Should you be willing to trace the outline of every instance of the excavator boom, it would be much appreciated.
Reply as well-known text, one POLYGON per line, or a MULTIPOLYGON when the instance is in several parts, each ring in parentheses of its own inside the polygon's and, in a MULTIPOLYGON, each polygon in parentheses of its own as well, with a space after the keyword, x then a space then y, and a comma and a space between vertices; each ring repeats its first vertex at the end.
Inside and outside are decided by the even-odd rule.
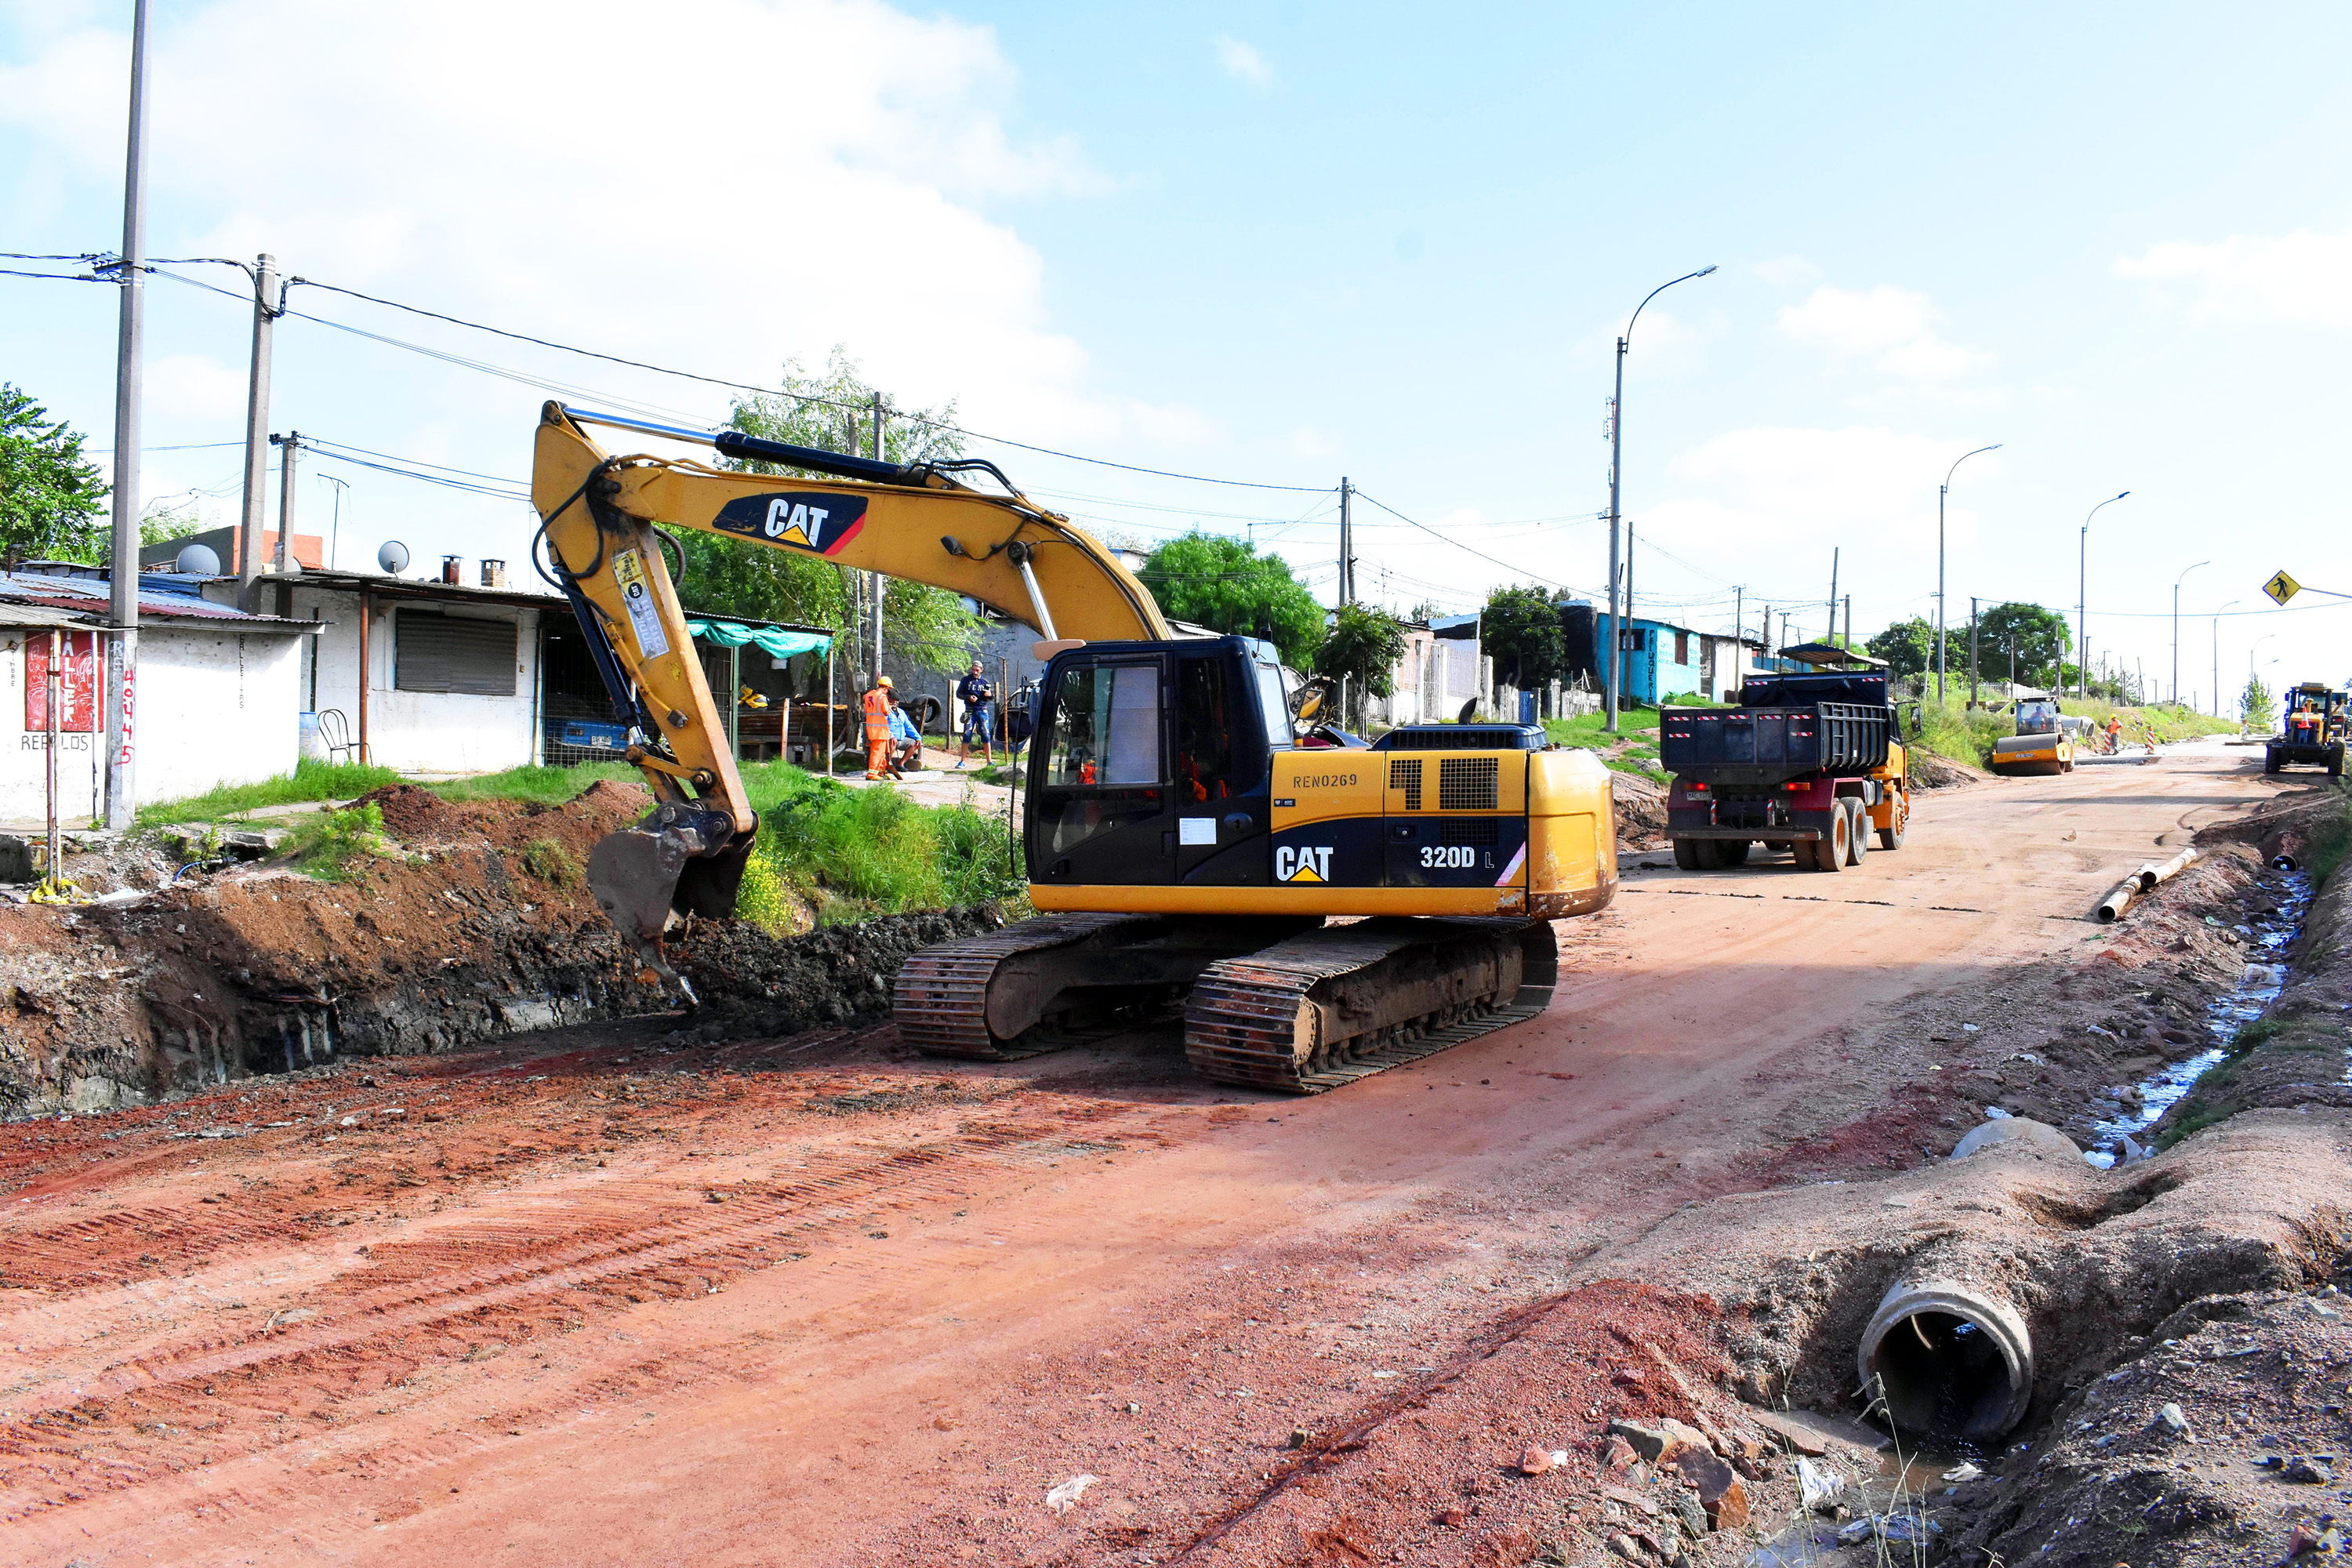
POLYGON ((646 821, 607 838, 591 858, 590 884, 601 905, 653 969, 667 973, 659 942, 672 914, 729 914, 757 826, 726 738, 724 720, 697 658, 656 522, 730 537, 947 588, 1036 629, 1045 639, 1166 638, 1170 631, 1150 594, 1096 541, 1012 489, 982 491, 967 479, 998 473, 987 463, 894 464, 724 431, 714 434, 580 410, 548 403, 537 436, 531 494, 543 521, 544 566, 572 603, 620 719, 637 731, 626 756, 645 773, 657 805, 646 821), (691 458, 606 454, 585 432, 595 425, 712 446, 724 457, 800 468, 791 476, 730 470, 691 458))

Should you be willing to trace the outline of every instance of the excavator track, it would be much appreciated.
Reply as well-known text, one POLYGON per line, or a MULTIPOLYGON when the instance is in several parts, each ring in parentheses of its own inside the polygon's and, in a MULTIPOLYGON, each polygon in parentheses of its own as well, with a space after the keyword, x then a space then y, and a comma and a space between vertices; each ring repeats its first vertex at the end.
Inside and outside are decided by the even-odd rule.
POLYGON ((1096 913, 1045 916, 986 935, 941 944, 912 955, 901 967, 894 992, 894 1012, 903 1041, 928 1054, 994 1061, 1014 1060, 1114 1036, 1154 1016, 1171 1016, 1201 971, 1220 960, 1257 950, 1296 932, 1303 922, 1296 919, 1230 918, 1209 921, 1151 915, 1096 913))
POLYGON ((1300 1093, 1318 1093, 1428 1056, 1541 1013, 1550 999, 1557 974, 1557 941, 1549 924, 1496 920, 1382 920, 1321 929, 1250 954, 1213 963, 1195 982, 1186 1009, 1186 1049, 1195 1069, 1214 1081, 1300 1093))

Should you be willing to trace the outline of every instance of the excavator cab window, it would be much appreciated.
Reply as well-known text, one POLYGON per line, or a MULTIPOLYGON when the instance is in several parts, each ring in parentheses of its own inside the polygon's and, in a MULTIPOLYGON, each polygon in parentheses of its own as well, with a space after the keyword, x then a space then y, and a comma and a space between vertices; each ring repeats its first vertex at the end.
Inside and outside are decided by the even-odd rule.
POLYGON ((1042 775, 1032 802, 1032 874, 1043 879, 1102 884, 1149 882, 1166 879, 1171 804, 1162 768, 1161 660, 1157 658, 1065 663, 1056 674, 1042 737, 1042 775))
POLYGON ((1192 807, 1230 799, 1234 793, 1234 755, 1237 720, 1229 693, 1227 660, 1221 657, 1183 658, 1179 662, 1176 787, 1181 806, 1192 807))

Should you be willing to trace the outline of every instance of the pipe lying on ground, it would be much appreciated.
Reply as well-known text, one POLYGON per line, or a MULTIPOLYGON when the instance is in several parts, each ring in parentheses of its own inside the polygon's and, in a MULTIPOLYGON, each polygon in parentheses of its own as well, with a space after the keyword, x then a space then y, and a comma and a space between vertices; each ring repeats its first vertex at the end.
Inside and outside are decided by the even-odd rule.
POLYGON ((2097 907, 2096 917, 2101 923, 2111 923, 2119 919, 2133 900, 2143 889, 2139 876, 2136 874, 2118 884, 2105 895, 2097 907))
POLYGON ((2150 861, 2143 863, 2133 875, 2133 879, 2137 883, 2141 892, 2150 891, 2157 886, 2159 879, 2158 863, 2150 861))
POLYGON ((1887 1419, 1900 1430, 1990 1444, 2021 1422, 2032 1400, 2033 1356, 2030 1332, 2014 1305, 1977 1287, 1947 1279, 1897 1283, 1885 1294, 1857 1344, 1857 1367, 1866 1392, 1882 1403, 1887 1419))
POLYGON ((2182 871, 2200 858, 2199 852, 2192 847, 2182 850, 2179 854, 2154 868, 2156 882, 2160 883, 2169 879, 2182 871))

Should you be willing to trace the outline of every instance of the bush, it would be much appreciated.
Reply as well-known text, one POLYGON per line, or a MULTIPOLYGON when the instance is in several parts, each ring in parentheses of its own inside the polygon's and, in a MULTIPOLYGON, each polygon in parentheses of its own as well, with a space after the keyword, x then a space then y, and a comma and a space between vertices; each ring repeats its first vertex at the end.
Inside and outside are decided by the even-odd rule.
POLYGON ((579 885, 583 879, 583 869, 569 849, 553 839, 541 838, 529 841, 521 850, 520 860, 525 869, 542 883, 562 889, 568 889, 579 885))
POLYGON ((372 802, 352 808, 332 812, 298 830, 288 846, 289 854, 302 872, 322 881, 339 882, 348 879, 352 863, 361 858, 390 855, 397 852, 383 833, 381 810, 372 802))
POLYGON ((771 931, 790 926, 793 896, 809 904, 822 924, 880 915, 1002 900, 1020 893, 1024 884, 1017 861, 1009 853, 1003 822, 966 806, 925 808, 891 788, 856 789, 782 767, 763 771, 752 797, 762 820, 738 897, 737 913, 771 931))

